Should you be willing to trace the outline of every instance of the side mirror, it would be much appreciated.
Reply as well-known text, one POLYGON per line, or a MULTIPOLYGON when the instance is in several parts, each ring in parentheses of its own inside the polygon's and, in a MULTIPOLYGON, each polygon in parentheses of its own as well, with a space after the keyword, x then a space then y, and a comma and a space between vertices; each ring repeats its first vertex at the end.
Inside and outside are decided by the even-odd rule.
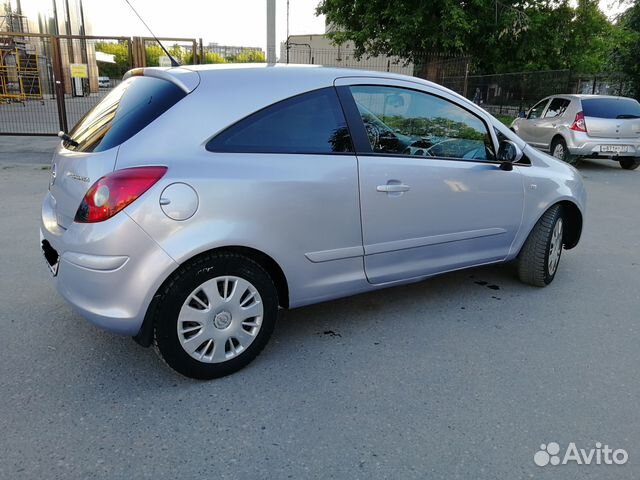
POLYGON ((519 161, 523 156, 523 152, 513 141, 509 140, 504 140, 500 142, 497 158, 500 163, 501 161, 500 169, 507 171, 511 171, 513 168, 513 164, 519 161))

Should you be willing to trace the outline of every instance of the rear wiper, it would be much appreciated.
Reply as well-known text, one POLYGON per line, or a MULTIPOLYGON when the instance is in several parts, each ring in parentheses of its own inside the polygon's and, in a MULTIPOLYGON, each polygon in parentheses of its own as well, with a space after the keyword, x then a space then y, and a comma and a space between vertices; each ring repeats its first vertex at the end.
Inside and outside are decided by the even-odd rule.
POLYGON ((616 119, 635 119, 640 118, 640 115, 628 114, 621 114, 616 117, 616 119))
POLYGON ((59 131, 58 133, 58 137, 59 137, 70 144, 71 145, 75 147, 79 146, 79 143, 63 131, 59 131))

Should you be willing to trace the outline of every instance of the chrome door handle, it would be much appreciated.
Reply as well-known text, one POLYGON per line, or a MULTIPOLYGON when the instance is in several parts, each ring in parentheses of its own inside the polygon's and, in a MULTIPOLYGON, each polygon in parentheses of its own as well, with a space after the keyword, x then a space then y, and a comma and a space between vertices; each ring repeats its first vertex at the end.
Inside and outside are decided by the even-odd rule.
POLYGON ((394 192, 405 192, 410 190, 410 186, 409 186, 405 184, 388 184, 384 185, 379 185, 375 188, 379 192, 391 193, 394 192))

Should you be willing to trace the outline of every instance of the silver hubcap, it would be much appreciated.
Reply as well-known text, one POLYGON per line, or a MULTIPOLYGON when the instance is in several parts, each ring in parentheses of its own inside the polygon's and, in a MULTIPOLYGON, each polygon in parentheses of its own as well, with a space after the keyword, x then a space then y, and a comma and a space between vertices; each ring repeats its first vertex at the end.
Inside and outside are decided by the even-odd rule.
POLYGON ((556 159, 557 158, 561 160, 564 160, 565 152, 564 148, 562 144, 558 144, 554 147, 553 155, 556 159))
POLYGON ((260 295, 255 287, 248 281, 236 276, 221 276, 207 281, 198 287, 188 296, 179 313, 177 325, 178 338, 182 347, 192 358, 205 363, 221 363, 236 357, 249 347, 259 333, 262 323, 264 310, 260 295))
POLYGON ((555 225, 553 230, 549 249, 548 262, 548 270, 550 275, 554 274, 557 268, 559 261, 561 253, 562 247, 563 227, 563 223, 562 218, 559 218, 555 225))

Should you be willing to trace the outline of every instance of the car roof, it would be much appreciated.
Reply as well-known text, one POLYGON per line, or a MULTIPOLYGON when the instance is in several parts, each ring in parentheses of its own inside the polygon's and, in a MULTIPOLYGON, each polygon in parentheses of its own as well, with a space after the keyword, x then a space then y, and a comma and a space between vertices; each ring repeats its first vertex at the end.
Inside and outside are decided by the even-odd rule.
POLYGON ((317 85, 331 86, 336 79, 342 77, 374 77, 407 81, 443 90, 449 91, 446 87, 420 78, 395 73, 316 65, 245 63, 235 64, 217 64, 189 65, 165 68, 159 67, 148 67, 144 69, 145 75, 150 74, 154 76, 180 76, 186 71, 196 72, 203 82, 213 78, 217 81, 226 81, 234 85, 238 83, 242 84, 246 81, 259 82, 280 81, 298 84, 308 81, 317 87, 317 85))
POLYGON ((546 98, 556 98, 579 99, 581 100, 586 99, 599 98, 608 99, 623 99, 634 100, 634 99, 627 97, 612 95, 587 94, 586 94, 555 94, 546 98))
MULTIPOLYGON (((239 88, 251 89, 257 83, 264 87, 277 89, 284 95, 284 91, 288 91, 300 93, 304 91, 333 86, 335 79, 349 77, 364 77, 402 81, 426 86, 458 98, 468 108, 482 110, 465 97, 443 86, 433 82, 412 76, 389 72, 372 71, 368 70, 315 65, 247 63, 217 64, 191 65, 175 67, 150 67, 144 68, 144 75, 148 75, 167 78, 174 77, 173 81, 182 86, 188 92, 194 89, 200 82, 204 83, 215 84, 216 88, 235 90, 239 88), (187 79, 185 73, 197 74, 198 81, 192 78, 187 79)), ((125 77, 132 74, 128 72, 125 77)))
POLYGON ((309 64, 283 64, 279 63, 275 64, 257 63, 231 63, 227 64, 209 64, 181 66, 184 68, 196 71, 201 75, 214 74, 223 71, 231 71, 239 76, 260 74, 261 73, 268 74, 273 71, 277 71, 279 75, 287 76, 310 75, 317 77, 324 77, 328 79, 334 79, 338 77, 361 76, 371 76, 393 78, 431 83, 425 80, 410 76, 390 72, 370 71, 368 70, 326 66, 309 64))

